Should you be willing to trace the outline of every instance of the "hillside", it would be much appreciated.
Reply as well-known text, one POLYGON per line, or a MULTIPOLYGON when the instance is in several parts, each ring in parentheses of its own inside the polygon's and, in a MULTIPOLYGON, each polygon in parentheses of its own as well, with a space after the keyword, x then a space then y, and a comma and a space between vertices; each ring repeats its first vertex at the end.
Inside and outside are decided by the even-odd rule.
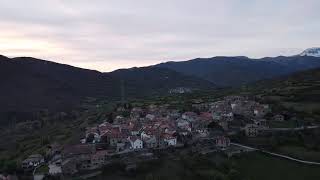
POLYGON ((62 108, 79 103, 81 97, 90 96, 115 95, 115 89, 111 89, 111 87, 116 87, 117 81, 109 76, 103 74, 99 72, 77 68, 71 66, 59 64, 47 61, 40 60, 32 58, 16 58, 10 59, 3 56, 0 61, 0 79, 1 87, 0 92, 2 96, 0 102, 1 111, 17 111, 21 110, 26 111, 30 111, 47 108, 50 109, 62 108))
POLYGON ((320 67, 320 58, 309 56, 294 56, 288 57, 281 56, 272 58, 271 57, 259 59, 250 59, 246 57, 224 57, 202 58, 195 59, 187 61, 177 62, 172 62, 162 63, 155 66, 168 68, 187 75, 192 75, 201 78, 205 79, 218 85, 219 86, 237 86, 250 83, 264 79, 268 79, 285 75, 295 72, 299 71, 304 70, 320 67))
POLYGON ((260 81, 248 86, 248 90, 252 92, 263 92, 266 94, 276 96, 282 96, 293 101, 316 102, 320 101, 320 68, 315 68, 317 69, 313 69, 295 73, 290 75, 274 79, 268 80, 260 81))
POLYGON ((257 82, 248 86, 242 91, 248 94, 256 94, 269 103, 276 104, 279 111, 284 110, 292 113, 296 113, 300 119, 305 121, 312 122, 319 122, 320 114, 320 68, 316 68, 318 69, 314 69, 296 73, 278 78, 270 80, 266 80, 257 82))
POLYGON ((154 67, 144 67, 140 68, 136 68, 126 69, 117 70, 108 74, 114 78, 123 80, 125 88, 126 94, 130 97, 144 97, 147 95, 155 95, 164 94, 168 93, 168 90, 178 87, 185 87, 190 88, 196 90, 201 90, 214 88, 215 86, 214 84, 208 81, 192 76, 184 75, 175 71, 166 68, 154 67))
POLYGON ((196 78, 190 77, 168 69, 151 67, 130 69, 126 70, 120 70, 109 73, 103 73, 96 71, 83 69, 70 66, 32 58, 24 57, 12 59, 2 56, 0 58, 0 81, 1 85, 0 92, 0 112, 31 112, 43 109, 56 110, 61 111, 79 104, 85 97, 102 98, 109 100, 120 100, 121 92, 121 82, 124 81, 125 94, 128 98, 167 93, 169 89, 183 86, 198 89, 215 87, 212 83, 196 78))
POLYGON ((61 111, 68 110, 80 104, 85 99, 89 97, 99 99, 103 98, 108 101, 119 101, 121 98, 121 87, 124 87, 124 92, 125 98, 138 98, 150 96, 165 95, 171 89, 179 87, 184 87, 199 90, 205 90, 221 86, 236 86, 261 80, 274 78, 303 70, 320 67, 320 58, 309 56, 301 56, 283 57, 256 59, 250 59, 246 57, 217 57, 205 59, 197 59, 181 62, 169 62, 147 67, 126 69, 117 70, 109 73, 103 73, 96 71, 78 68, 70 66, 28 57, 12 58, 8 58, 4 56, 0 56, 0 81, 1 85, 0 94, 0 117, 4 119, 11 119, 19 116, 26 119, 27 115, 22 113, 35 112, 40 110, 61 111))

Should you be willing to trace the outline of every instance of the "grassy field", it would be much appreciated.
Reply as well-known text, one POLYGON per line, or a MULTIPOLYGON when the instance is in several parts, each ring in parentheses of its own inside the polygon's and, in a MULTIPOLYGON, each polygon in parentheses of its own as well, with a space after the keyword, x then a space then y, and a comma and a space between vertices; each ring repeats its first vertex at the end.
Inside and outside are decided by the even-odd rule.
POLYGON ((320 179, 320 166, 315 166, 305 165, 297 163, 282 159, 276 158, 258 153, 253 153, 245 156, 242 156, 236 160, 241 176, 248 180, 303 180, 301 179, 308 180, 316 180, 320 179))
POLYGON ((293 121, 270 121, 269 123, 269 127, 272 128, 293 128, 297 127, 297 123, 293 121))
POLYGON ((98 180, 107 179, 134 180, 144 180, 142 179, 151 180, 186 180, 190 179, 209 180, 288 180, 300 180, 304 179, 309 180, 316 180, 320 179, 320 166, 315 166, 305 165, 286 160, 273 157, 258 153, 250 153, 248 154, 243 154, 240 156, 229 159, 221 155, 216 154, 205 156, 200 156, 194 155, 179 157, 178 155, 175 159, 166 158, 148 163, 140 164, 136 172, 132 173, 128 173, 110 169, 103 175, 92 179, 98 180))
POLYGON ((35 174, 45 174, 49 172, 49 167, 46 165, 44 165, 42 166, 37 169, 35 174))
POLYGON ((305 147, 300 146, 296 146, 290 145, 292 146, 279 146, 281 147, 277 148, 277 151, 283 154, 285 154, 296 158, 305 160, 314 161, 320 162, 320 151, 310 150, 305 148, 305 147))

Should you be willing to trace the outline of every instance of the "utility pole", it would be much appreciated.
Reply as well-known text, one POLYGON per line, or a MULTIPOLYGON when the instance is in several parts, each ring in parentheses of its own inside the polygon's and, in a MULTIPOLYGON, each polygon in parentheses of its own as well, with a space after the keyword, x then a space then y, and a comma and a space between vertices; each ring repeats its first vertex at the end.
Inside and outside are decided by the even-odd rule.
POLYGON ((123 106, 125 103, 125 84, 124 80, 121 80, 121 102, 123 106))

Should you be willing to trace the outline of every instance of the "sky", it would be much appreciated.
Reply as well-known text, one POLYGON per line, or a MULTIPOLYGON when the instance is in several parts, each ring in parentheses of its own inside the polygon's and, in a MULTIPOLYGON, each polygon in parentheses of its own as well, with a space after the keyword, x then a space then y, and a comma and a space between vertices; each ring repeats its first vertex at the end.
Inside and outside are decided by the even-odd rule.
POLYGON ((145 66, 167 61, 179 61, 202 57, 225 56, 247 56, 253 58, 259 58, 267 56, 295 55, 307 48, 320 46, 319 36, 320 30, 320 0, 314 0, 164 0, 0 0, 0 54, 11 57, 24 56, 29 56, 85 68, 106 72, 121 68, 145 66))

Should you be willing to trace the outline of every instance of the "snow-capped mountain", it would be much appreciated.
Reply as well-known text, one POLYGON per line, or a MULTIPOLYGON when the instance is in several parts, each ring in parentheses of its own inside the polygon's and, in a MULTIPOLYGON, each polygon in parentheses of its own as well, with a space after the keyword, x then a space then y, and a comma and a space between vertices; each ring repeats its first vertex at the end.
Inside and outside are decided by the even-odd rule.
POLYGON ((320 48, 315 48, 317 47, 313 48, 310 48, 303 51, 300 55, 301 56, 309 56, 320 57, 320 48))

